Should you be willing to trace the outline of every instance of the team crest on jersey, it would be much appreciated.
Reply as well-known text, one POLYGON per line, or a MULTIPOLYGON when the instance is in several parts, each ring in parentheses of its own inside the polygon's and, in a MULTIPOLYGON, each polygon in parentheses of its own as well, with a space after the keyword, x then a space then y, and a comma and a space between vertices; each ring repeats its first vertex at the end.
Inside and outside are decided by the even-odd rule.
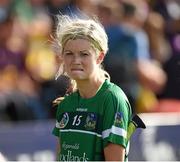
POLYGON ((60 129, 61 128, 64 128, 67 124, 69 120, 69 118, 68 113, 64 113, 62 118, 59 124, 60 129))
POLYGON ((93 113, 90 113, 87 115, 85 127, 87 130, 94 130, 96 126, 97 119, 97 115, 93 113))
POLYGON ((121 112, 117 112, 115 116, 115 125, 118 126, 122 123, 123 119, 123 113, 121 112))

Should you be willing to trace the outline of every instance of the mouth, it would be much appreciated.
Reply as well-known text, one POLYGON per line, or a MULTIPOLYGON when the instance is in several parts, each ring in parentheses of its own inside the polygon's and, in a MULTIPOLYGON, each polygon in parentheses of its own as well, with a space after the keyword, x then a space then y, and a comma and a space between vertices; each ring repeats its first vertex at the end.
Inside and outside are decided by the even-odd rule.
POLYGON ((78 68, 75 68, 71 69, 71 71, 85 71, 82 69, 78 68))

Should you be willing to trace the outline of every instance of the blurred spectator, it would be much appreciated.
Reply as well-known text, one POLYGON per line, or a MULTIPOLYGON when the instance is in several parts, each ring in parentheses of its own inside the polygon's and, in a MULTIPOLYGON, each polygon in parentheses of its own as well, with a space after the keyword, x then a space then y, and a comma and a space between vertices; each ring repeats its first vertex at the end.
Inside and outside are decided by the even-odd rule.
POLYGON ((153 10, 161 14, 165 20, 165 32, 167 37, 170 42, 171 46, 172 46, 173 54, 178 53, 180 52, 179 43, 178 44, 179 40, 178 38, 180 30, 180 5, 179 0, 161 0, 157 1, 152 1, 151 4, 153 10))
POLYGON ((168 105, 178 105, 180 97, 180 73, 179 69, 180 53, 180 38, 179 34, 180 26, 180 5, 179 0, 153 0, 149 1, 143 0, 95 0, 19 0, 1 0, 0 3, 0 97, 0 120, 16 120, 45 119, 54 117, 54 109, 51 109, 51 102, 56 98, 64 94, 66 90, 68 82, 67 78, 61 77, 55 81, 54 77, 58 68, 58 55, 55 53, 52 45, 55 19, 57 14, 67 14, 71 16, 88 17, 98 17, 104 26, 109 38, 109 53, 105 59, 105 68, 110 73, 112 81, 119 85, 127 94, 132 106, 136 112, 140 112, 163 111, 162 107, 166 104, 164 111, 173 110, 168 105))
POLYGON ((132 12, 130 12, 125 15, 124 24, 125 22, 125 30, 129 29, 129 32, 134 32, 134 36, 136 41, 137 49, 138 50, 134 53, 137 55, 137 59, 135 63, 135 67, 137 71, 137 78, 139 86, 139 87, 135 101, 136 103, 136 111, 139 112, 150 112, 154 109, 153 108, 157 103, 156 93, 157 94, 159 94, 163 89, 166 83, 166 74, 162 68, 161 63, 156 64, 158 63, 157 62, 156 58, 152 58, 150 47, 149 37, 144 29, 144 25, 147 20, 149 13, 149 7, 146 1, 142 0, 137 0, 136 2, 131 0, 127 0, 129 1, 124 1, 124 6, 125 10, 130 11, 132 12), (134 14, 132 8, 132 7, 134 7, 134 14))
MULTIPOLYGON (((1 107, 1 115, 4 114, 3 116, 4 118, 8 118, 10 116, 6 116, 5 114, 10 112, 10 108, 12 110, 14 105, 14 108, 17 103, 18 105, 18 101, 13 102, 14 98, 13 95, 12 95, 17 86, 19 78, 19 72, 23 70, 24 66, 23 61, 24 55, 25 54, 20 51, 12 51, 9 47, 8 42, 12 34, 13 28, 13 18, 9 10, 8 11, 8 6, 10 6, 10 1, 1 1, 1 5, 7 4, 4 7, 4 14, 0 16, 0 65, 0 74, 1 79, 0 86, 0 97, 1 103, 0 101, 1 107), (7 2, 3 4, 2 3, 2 2, 7 2), (9 105, 13 105, 13 106, 10 107, 9 105)), ((23 98, 19 98, 20 101, 23 98)), ((23 108, 19 106, 19 109, 23 108)))
POLYGON ((77 15, 80 16, 84 16, 86 15, 90 17, 92 17, 96 15, 97 13, 97 8, 96 1, 90 0, 72 0, 71 2, 71 6, 72 4, 75 8, 74 12, 76 16, 77 15))
MULTIPOLYGON (((153 11, 155 11, 161 15, 164 21, 163 24, 163 29, 165 29, 160 31, 162 32, 163 30, 164 34, 164 41, 169 43, 163 44, 160 45, 164 47, 164 53, 161 49, 161 52, 163 52, 165 60, 163 60, 163 67, 167 75, 167 82, 163 90, 159 95, 158 93, 159 103, 156 107, 156 111, 174 111, 180 111, 180 86, 179 88, 180 80, 180 70, 179 66, 180 56, 180 50, 179 46, 180 42, 179 36, 180 26, 180 4, 178 0, 162 0, 158 1, 151 1, 151 6, 153 11), (169 56, 166 58, 167 54, 169 56)), ((163 38, 158 35, 158 38, 155 40, 163 38)), ((157 25, 157 20, 156 23, 157 25)))
POLYGON ((150 12, 147 19, 145 23, 145 27, 144 27, 146 32, 147 32, 149 39, 150 45, 150 49, 151 57, 162 64, 164 64, 169 58, 171 54, 171 48, 169 42, 166 38, 165 33, 165 21, 163 17, 158 13, 153 11, 150 11, 150 12), (154 41, 155 40, 157 41, 154 41))
MULTIPOLYGON (((36 92, 38 92, 39 96, 39 100, 42 101, 41 104, 42 109, 44 109, 46 113, 49 113, 46 115, 50 115, 51 105, 53 99, 57 97, 57 91, 60 89, 56 87, 58 85, 56 80, 54 80, 58 67, 58 65, 56 61, 56 56, 51 45, 50 34, 52 31, 52 21, 48 15, 42 14, 38 14, 34 19, 31 24, 31 28, 28 33, 29 43, 29 47, 27 51, 27 55, 25 61, 26 67, 30 75, 33 79, 37 87, 36 88, 36 92)), ((51 116, 46 116, 49 117, 51 116)))
MULTIPOLYGON (((0 23, 0 27, 1 31, 0 36, 0 63, 1 71, 0 69, 1 76, 0 74, 1 79, 0 86, 1 114, 4 120, 11 120, 16 121, 20 120, 43 119, 47 118, 48 114, 43 109, 43 107, 39 99, 37 88, 37 86, 27 72, 24 62, 26 57, 26 49, 21 47, 17 48, 14 43, 17 37, 21 35, 21 34, 14 33, 15 25, 17 25, 16 20, 17 20, 15 16, 12 16, 11 12, 7 12, 6 17, 0 23)), ((9 0, 9 5, 11 5, 9 0)), ((27 40, 26 38, 22 40, 27 40)))
POLYGON ((16 13, 16 15, 20 20, 21 21, 25 23, 31 22, 31 20, 33 20, 36 15, 40 13, 44 13, 48 12, 46 10, 46 0, 24 0, 26 1, 22 0, 15 0, 17 1, 12 1, 12 6, 13 6, 12 8, 15 15, 16 13))
POLYGON ((49 0, 47 4, 48 4, 48 11, 50 15, 51 15, 55 22, 55 16, 59 14, 64 14, 68 15, 72 17, 76 16, 78 17, 82 17, 87 18, 85 17, 89 16, 91 17, 96 15, 96 10, 97 4, 96 6, 96 1, 88 0, 60 0, 62 1, 56 0, 49 0))
POLYGON ((129 80, 133 81, 134 83, 134 79, 130 79, 130 78, 134 78, 134 72, 130 72, 135 69, 128 68, 131 62, 131 65, 133 61, 135 56, 134 57, 134 52, 136 48, 135 39, 131 36, 125 33, 120 26, 119 23, 122 18, 122 7, 116 0, 112 1, 108 1, 104 0, 100 2, 98 7, 99 9, 99 13, 98 15, 102 23, 105 27, 108 36, 109 42, 109 51, 105 59, 105 68, 109 73, 111 77, 112 82, 113 82, 120 86, 126 93, 131 103, 132 106, 134 101, 134 100, 129 88, 129 80))
POLYGON ((60 14, 67 14, 65 13, 70 12, 71 12, 70 8, 69 8, 70 1, 68 0, 48 0, 47 3, 48 12, 50 16, 54 16, 60 14), (68 7, 69 9, 69 11, 68 11, 68 7))
MULTIPOLYGON (((157 93, 162 89, 164 85, 166 80, 166 76, 164 72, 159 65, 158 67, 151 58, 149 46, 149 41, 148 36, 143 29, 144 24, 147 18, 148 12, 149 14, 147 1, 140 0, 136 1, 127 0, 129 1, 122 1, 117 5, 122 12, 119 12, 120 16, 118 17, 116 16, 116 20, 117 22, 119 17, 121 20, 117 23, 112 23, 112 21, 108 24, 107 18, 103 24, 106 24, 105 28, 109 37, 109 54, 106 58, 105 67, 110 74, 112 81, 119 85, 127 94, 135 111, 146 111, 146 109, 151 108, 156 102, 156 98, 155 93, 157 93), (148 98, 142 98, 143 94, 148 94, 148 98)), ((114 13, 112 15, 116 15, 112 9, 110 7, 106 8, 106 12, 114 13)), ((102 4, 100 5, 104 7, 106 3, 104 0, 102 4)), ((104 12, 100 10, 101 17, 104 12)))
POLYGON ((180 81, 179 80, 179 65, 178 63, 180 59, 179 54, 180 54, 180 50, 179 46, 180 42, 179 36, 180 28, 180 15, 179 8, 180 10, 180 5, 179 1, 174 0, 170 1, 167 0, 163 1, 162 0, 155 3, 155 2, 152 4, 152 8, 156 11, 162 15, 165 20, 165 29, 166 39, 170 42, 171 48, 172 50, 170 54, 170 58, 164 63, 164 68, 167 73, 168 77, 168 81, 164 90, 160 97, 165 98, 171 98, 180 99, 180 91, 178 90, 179 86, 178 86, 180 81), (160 7, 161 5, 161 9, 160 7))

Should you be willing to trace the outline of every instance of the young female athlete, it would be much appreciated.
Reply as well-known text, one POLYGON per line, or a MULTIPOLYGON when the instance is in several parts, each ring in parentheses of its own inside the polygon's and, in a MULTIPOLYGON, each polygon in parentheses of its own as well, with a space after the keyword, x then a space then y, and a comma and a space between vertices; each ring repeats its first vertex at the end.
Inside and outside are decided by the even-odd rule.
POLYGON ((108 39, 103 27, 97 20, 72 18, 66 16, 59 16, 59 19, 57 27, 57 40, 60 46, 61 67, 59 71, 59 75, 63 74, 69 77, 71 80, 73 92, 70 94, 65 96, 63 100, 59 103, 56 116, 56 124, 53 130, 53 134, 59 137, 59 143, 58 160, 63 161, 99 161, 103 160, 123 161, 127 158, 127 147, 128 143, 127 139, 127 130, 132 114, 130 105, 126 96, 120 88, 111 82, 108 73, 103 70, 101 65, 108 49, 108 39))

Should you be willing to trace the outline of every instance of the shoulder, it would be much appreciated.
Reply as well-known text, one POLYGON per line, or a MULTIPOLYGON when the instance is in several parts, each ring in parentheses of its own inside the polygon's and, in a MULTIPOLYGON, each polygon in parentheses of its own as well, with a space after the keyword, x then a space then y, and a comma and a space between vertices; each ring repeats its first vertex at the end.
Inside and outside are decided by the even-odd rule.
POLYGON ((115 106, 115 108, 119 107, 128 108, 129 111, 131 111, 131 106, 129 101, 126 95, 122 89, 117 85, 113 83, 109 82, 109 85, 104 94, 105 94, 105 101, 107 104, 108 105, 110 104, 115 106))
POLYGON ((130 118, 132 111, 131 106, 127 97, 123 90, 118 86, 115 84, 110 82, 109 85, 104 94, 105 94, 105 111, 109 113, 112 112, 123 112, 129 116, 130 118))
POLYGON ((78 93, 77 95, 77 92, 74 92, 69 95, 65 95, 63 100, 59 103, 58 107, 61 107, 62 105, 69 104, 75 101, 77 97, 78 93))
POLYGON ((56 115, 58 116, 63 113, 67 111, 72 111, 72 110, 75 104, 76 105, 77 105, 77 101, 76 94, 78 92, 75 92, 67 96, 64 96, 64 99, 59 103, 56 111, 56 115))
POLYGON ((109 81, 107 84, 108 84, 108 86, 105 92, 109 97, 112 96, 110 97, 122 99, 124 100, 127 100, 128 102, 128 99, 126 95, 122 89, 117 85, 109 81))

